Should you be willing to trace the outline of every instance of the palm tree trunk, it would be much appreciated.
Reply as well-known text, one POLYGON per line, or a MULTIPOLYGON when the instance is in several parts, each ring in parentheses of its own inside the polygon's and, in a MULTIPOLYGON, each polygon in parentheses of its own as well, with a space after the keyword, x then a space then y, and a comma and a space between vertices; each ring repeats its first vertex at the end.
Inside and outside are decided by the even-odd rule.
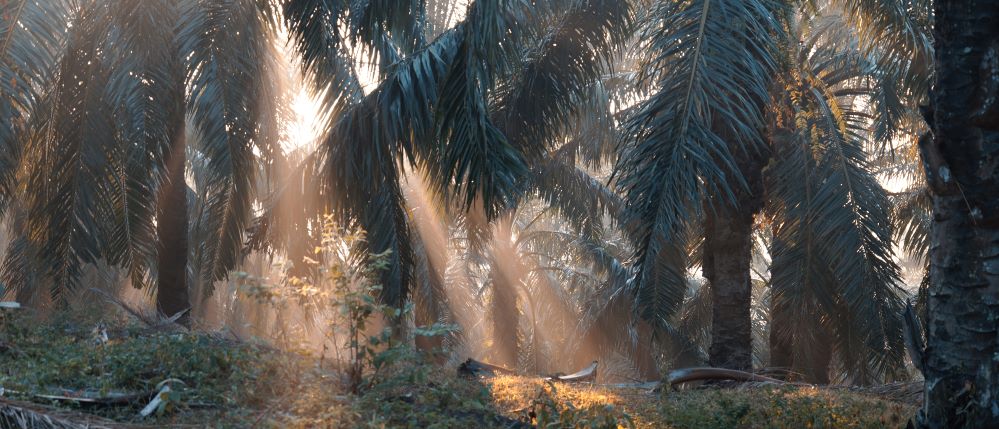
MULTIPOLYGON (((801 359, 805 362, 795 362, 795 371, 801 374, 805 382, 813 384, 825 385, 830 383, 830 369, 833 353, 832 346, 830 341, 818 341, 812 347, 814 348, 807 353, 807 359, 801 359)), ((816 323, 817 338, 830 338, 832 334, 820 323, 816 323)))
POLYGON ((926 428, 979 427, 999 427, 999 265, 999 99, 999 3, 971 0, 938 0, 935 5, 935 31, 936 81, 931 94, 931 110, 926 116, 934 131, 934 138, 921 140, 921 150, 933 201, 934 211, 928 301, 928 332, 924 374, 926 381, 924 405, 919 417, 919 425, 926 428))
POLYGON ((520 353, 519 328, 518 292, 524 269, 512 241, 512 217, 508 216, 497 221, 492 242, 492 268, 491 277, 493 294, 492 303, 493 336, 494 348, 500 364, 509 368, 517 368, 520 353))
MULTIPOLYGON (((785 371, 790 371, 793 366, 793 354, 792 343, 787 334, 792 320, 792 315, 786 303, 780 300, 771 299, 771 311, 769 329, 769 352, 770 358, 769 367, 785 371)), ((778 378, 785 378, 786 374, 778 374, 778 378)), ((774 296, 778 291, 773 291, 774 296)), ((772 270, 778 268, 772 266, 772 270)))
POLYGON ((518 365, 519 347, 519 318, 516 287, 506 275, 494 269, 492 280, 493 295, 492 304, 493 338, 494 346, 498 360, 498 364, 510 368, 514 368, 518 365))
POLYGON ((712 321, 712 341, 709 352, 709 364, 714 367, 742 370, 749 370, 752 366, 751 291, 750 272, 753 213, 737 209, 708 210, 705 228, 704 259, 704 274, 710 284, 713 302, 712 321))
MULTIPOLYGON (((167 179, 161 190, 157 219, 157 230, 160 242, 158 257, 158 278, 156 298, 157 310, 164 315, 171 316, 190 308, 190 301, 187 280, 188 246, 188 218, 187 187, 185 177, 186 153, 186 142, 183 118, 181 115, 181 125, 175 128, 177 133, 173 136, 171 150, 167 160, 167 179)), ((187 313, 178 320, 186 324, 188 320, 187 313)))
POLYGON ((638 371, 639 379, 644 381, 657 380, 662 379, 662 374, 659 369, 658 364, 655 357, 653 341, 654 331, 653 327, 643 319, 637 320, 637 340, 633 353, 635 366, 638 371))
POLYGON ((752 333, 751 310, 752 296, 751 271, 754 216, 762 208, 763 200, 762 170, 766 159, 763 153, 750 153, 744 152, 739 160, 739 167, 749 187, 733 185, 736 201, 734 205, 726 201, 726 197, 716 197, 714 206, 706 209, 702 266, 704 275, 709 282, 713 301, 712 320, 712 341, 709 351, 709 365, 716 367, 743 370, 752 370, 752 333))

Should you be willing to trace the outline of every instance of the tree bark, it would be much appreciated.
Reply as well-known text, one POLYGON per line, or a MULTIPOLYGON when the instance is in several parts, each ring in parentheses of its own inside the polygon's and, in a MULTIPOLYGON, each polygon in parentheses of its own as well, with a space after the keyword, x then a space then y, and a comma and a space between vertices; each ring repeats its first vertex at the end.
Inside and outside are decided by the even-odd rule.
POLYGON ((492 240, 492 268, 491 275, 493 296, 492 301, 493 341, 499 364, 510 368, 518 368, 520 349, 518 291, 525 271, 512 241, 512 217, 507 217, 497 221, 492 240))
MULTIPOLYGON (((769 367, 785 371, 791 371, 794 365, 793 358, 793 345, 791 340, 787 334, 787 329, 793 321, 791 312, 785 302, 771 298, 771 316, 769 326, 769 336, 770 358, 769 367)), ((778 378, 785 379, 789 379, 789 373, 780 373, 778 378)), ((773 289, 772 296, 776 296, 777 291, 773 289)), ((772 265, 771 270, 779 268, 772 265)))
POLYGON ((637 332, 637 341, 635 345, 633 353, 635 366, 641 379, 645 381, 661 379, 662 375, 659 369, 655 356, 655 350, 653 342, 654 329, 646 320, 639 319, 636 326, 637 332))
POLYGON ((999 306, 999 148, 999 13, 999 3, 992 1, 960 0, 938 0, 935 5, 935 46, 936 82, 931 93, 931 108, 926 117, 934 130, 934 138, 921 140, 921 150, 933 201, 934 212, 930 266, 924 405, 917 420, 919 426, 928 428, 999 427, 999 306))
MULTIPOLYGON (((805 382, 815 384, 825 385, 830 383, 829 372, 833 353, 831 341, 817 341, 813 349, 807 354, 808 358, 803 362, 795 362, 795 372, 800 372, 805 382)), ((816 323, 817 327, 817 334, 818 338, 831 338, 831 333, 820 323, 816 323)))
POLYGON ((708 213, 705 231, 705 264, 704 273, 710 284, 713 302, 712 321, 712 341, 709 352, 709 366, 747 371, 752 368, 751 289, 750 277, 751 241, 753 213, 736 209, 725 209, 708 213))
POLYGON ((749 149, 742 151, 738 166, 749 187, 736 184, 731 185, 736 198, 734 205, 724 197, 716 196, 713 207, 709 205, 706 210, 702 266, 704 275, 710 284, 713 303, 711 341, 709 352, 709 364, 714 367, 747 371, 752 369, 752 323, 751 318, 752 286, 750 277, 752 257, 752 237, 755 215, 762 209, 763 197, 762 171, 767 156, 749 149))
MULTIPOLYGON (((188 253, 188 216, 187 187, 185 177, 186 155, 186 136, 182 118, 171 143, 171 148, 167 161, 167 178, 162 187, 158 206, 157 223, 157 231, 160 242, 158 257, 158 277, 156 299, 157 310, 164 315, 171 316, 190 308, 190 301, 187 277, 188 253)), ((189 317, 187 313, 178 320, 184 324, 188 323, 189 317)))

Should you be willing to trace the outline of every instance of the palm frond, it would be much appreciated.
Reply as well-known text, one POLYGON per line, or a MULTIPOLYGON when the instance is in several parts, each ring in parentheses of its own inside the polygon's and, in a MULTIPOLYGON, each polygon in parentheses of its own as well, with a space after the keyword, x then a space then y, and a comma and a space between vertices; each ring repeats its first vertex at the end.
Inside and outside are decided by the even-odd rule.
POLYGON ((117 3, 112 19, 113 26, 107 48, 111 72, 108 83, 109 102, 114 108, 116 120, 120 122, 117 145, 119 150, 121 183, 115 198, 117 230, 107 256, 109 263, 126 267, 136 288, 151 282, 149 263, 157 253, 156 228, 154 218, 158 192, 165 179, 166 163, 176 137, 184 134, 184 75, 174 31, 178 16, 177 2, 132 0, 117 3))
MULTIPOLYGON (((892 377, 902 359, 900 274, 894 258, 888 196, 869 170, 863 134, 851 132, 843 107, 822 80, 806 73, 797 74, 800 80, 788 82, 786 99, 777 101, 785 112, 773 133, 776 163, 770 170, 768 186, 774 205, 771 210, 776 218, 773 258, 774 305, 799 311, 819 310, 823 316, 817 329, 792 327, 793 332, 780 333, 794 338, 796 350, 804 354, 817 341, 821 332, 829 331, 847 374, 867 382, 873 377, 892 377)), ((804 362, 815 362, 813 355, 799 357, 804 362)))
POLYGON ((457 47, 456 32, 448 32, 420 51, 395 66, 392 74, 380 83, 379 87, 332 121, 316 159, 318 171, 322 172, 320 194, 331 200, 333 210, 346 222, 357 221, 368 233, 367 246, 372 253, 392 252, 392 269, 382 273, 384 297, 401 305, 411 282, 411 257, 404 205, 399 184, 400 163, 407 158, 412 162, 426 162, 427 138, 431 131, 433 104, 436 99, 438 83, 457 47))
POLYGON ((425 45, 425 35, 427 23, 426 8, 426 0, 351 0, 349 17, 351 33, 355 40, 363 40, 367 46, 381 47, 378 51, 386 64, 392 64, 391 57, 398 57, 399 52, 394 53, 386 52, 387 48, 398 49, 403 54, 411 53, 425 45))
POLYGON ((457 52, 448 66, 448 71, 441 84, 435 122, 437 141, 429 158, 435 160, 427 169, 434 186, 445 196, 453 194, 448 190, 457 189, 458 200, 468 209, 479 196, 483 201, 487 217, 494 218, 504 207, 510 207, 518 194, 522 179, 527 173, 527 166, 523 155, 496 126, 490 117, 489 98, 498 80, 517 60, 517 49, 523 37, 522 30, 516 23, 526 19, 524 13, 531 8, 524 0, 477 0, 471 5, 468 15, 459 28, 457 52))
POLYGON ((503 81, 496 104, 496 123, 513 145, 519 149, 530 161, 536 161, 555 143, 554 138, 565 133, 587 105, 587 98, 595 94, 592 88, 598 85, 603 74, 608 72, 615 48, 623 45, 632 28, 632 14, 628 3, 620 0, 570 0, 547 6, 552 10, 538 18, 540 31, 532 37, 512 78, 503 81))
POLYGON ((467 6, 467 5, 449 0, 426 0, 426 7, 427 20, 426 24, 425 35, 428 39, 433 39, 437 37, 449 28, 458 18, 467 6))
POLYGON ((48 297, 38 295, 41 288, 33 287, 43 283, 36 265, 37 258, 36 247, 29 241, 25 216, 25 212, 16 208, 8 216, 10 226, 13 231, 22 231, 12 236, 6 248, 2 265, 0 269, 0 273, 5 284, 5 293, 12 292, 15 296, 15 301, 27 304, 31 304, 42 300, 48 297))
POLYGON ((932 24, 932 2, 928 0, 836 0, 833 4, 837 5, 859 33, 861 45, 866 51, 877 52, 879 68, 885 73, 903 78, 895 81, 904 86, 904 91, 918 102, 927 96, 930 83, 933 55, 932 24))
POLYGON ((806 19, 801 30, 805 46, 799 51, 800 61, 811 68, 810 73, 823 81, 826 86, 839 88, 836 94, 841 97, 863 97, 865 103, 869 104, 864 111, 847 112, 846 116, 866 126, 857 128, 870 133, 872 141, 880 147, 892 145, 900 135, 900 131, 917 116, 916 107, 922 95, 906 85, 914 77, 904 74, 909 70, 893 64, 898 61, 910 63, 913 59, 893 57, 893 53, 882 46, 865 47, 862 33, 855 31, 842 16, 826 11, 823 15, 806 19))
POLYGON ((27 136, 26 124, 27 118, 36 108, 54 79, 58 63, 65 50, 66 37, 68 29, 65 25, 72 11, 71 2, 59 0, 41 2, 20 0, 4 2, 0 7, 0 216, 4 213, 8 202, 15 192, 15 175, 20 164, 27 136))
POLYGON ((336 113, 355 103, 364 95, 360 83, 349 49, 345 42, 348 36, 342 33, 342 26, 349 10, 348 5, 341 1, 307 0, 293 0, 285 3, 283 9, 284 20, 290 32, 292 42, 302 58, 304 72, 314 91, 323 94, 324 105, 336 113))
POLYGON ((927 185, 922 184, 912 186, 902 192, 896 193, 891 196, 894 211, 893 220, 894 229, 898 237, 900 246, 911 257, 927 260, 931 244, 930 231, 932 223, 932 203, 927 185))
POLYGON ((679 309, 686 286, 686 257, 682 243, 690 214, 696 212, 705 193, 731 198, 731 186, 745 186, 738 175, 732 145, 741 150, 753 150, 763 143, 760 133, 763 123, 761 102, 766 99, 776 64, 774 56, 783 31, 781 27, 786 11, 781 4, 765 0, 757 1, 702 0, 689 2, 661 2, 652 7, 649 16, 643 20, 639 37, 644 41, 641 47, 653 53, 643 67, 643 80, 654 83, 657 92, 642 102, 626 124, 628 134, 615 170, 618 186, 623 192, 634 217, 625 224, 636 248, 637 283, 635 288, 641 313, 652 323, 663 323, 679 309))
POLYGON ((236 0, 224 2, 193 0, 182 5, 181 17, 182 27, 179 31, 182 56, 187 59, 187 77, 190 90, 190 113, 192 122, 199 134, 201 145, 198 149, 208 158, 209 177, 200 193, 206 200, 202 207, 213 215, 199 218, 209 222, 205 228, 215 237, 201 243, 197 258, 206 262, 202 277, 207 283, 224 278, 238 261, 242 247, 244 231, 248 225, 255 184, 254 142, 257 134, 257 120, 262 113, 257 91, 264 74, 262 67, 268 63, 264 59, 268 52, 265 24, 254 0, 236 0))
POLYGON ((118 188, 119 160, 114 146, 116 126, 105 90, 110 73, 106 59, 101 54, 110 26, 109 4, 80 5, 74 12, 65 55, 59 64, 56 81, 42 98, 31 120, 33 129, 25 153, 33 164, 25 179, 25 186, 32 191, 25 197, 26 217, 26 237, 36 256, 37 269, 47 280, 53 294, 60 294, 64 288, 77 286, 82 265, 95 262, 108 253, 108 245, 113 235, 115 212, 114 201, 118 188))
POLYGON ((542 161, 535 164, 530 177, 529 187, 537 197, 556 210, 562 218, 585 237, 592 238, 599 237, 603 226, 603 213, 610 213, 614 219, 619 219, 624 214, 624 203, 618 195, 594 177, 563 159, 547 157, 542 161))

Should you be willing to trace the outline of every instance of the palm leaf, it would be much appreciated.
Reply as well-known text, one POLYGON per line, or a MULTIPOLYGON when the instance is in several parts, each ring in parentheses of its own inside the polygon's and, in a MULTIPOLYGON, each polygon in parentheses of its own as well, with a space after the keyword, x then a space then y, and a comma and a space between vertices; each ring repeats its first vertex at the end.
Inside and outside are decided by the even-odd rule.
MULTIPOLYGON (((56 81, 44 96, 32 120, 33 131, 25 152, 33 164, 25 179, 25 187, 32 190, 24 202, 27 211, 25 237, 37 259, 35 268, 46 278, 53 294, 59 294, 64 288, 76 286, 83 264, 95 263, 108 252, 116 217, 113 203, 118 185, 118 160, 115 154, 115 125, 105 89, 110 72, 105 58, 99 55, 109 29, 108 4, 80 5, 74 14, 65 55, 59 64, 56 81)), ((16 288, 26 285, 12 285, 16 288)))
POLYGON ((149 264, 157 253, 156 227, 154 221, 158 191, 165 179, 165 163, 178 133, 184 133, 184 77, 179 50, 174 35, 174 24, 179 17, 176 2, 135 0, 116 3, 118 8, 112 18, 113 27, 107 49, 111 72, 108 83, 109 102, 113 107, 120 131, 117 137, 120 183, 115 198, 116 223, 117 229, 107 257, 110 264, 127 266, 134 286, 139 287, 151 283, 149 264))
POLYGON ((603 74, 609 70, 614 48, 622 46, 632 27, 632 14, 627 2, 616 0, 572 0, 553 3, 538 21, 538 34, 532 36, 512 77, 502 82, 494 116, 497 124, 507 138, 531 161, 539 160, 548 149, 553 147, 557 136, 564 135, 583 110, 603 74))
POLYGON ((182 56, 188 60, 186 65, 190 94, 190 114, 201 144, 198 150, 208 158, 209 176, 199 193, 206 200, 202 206, 211 216, 198 217, 209 224, 203 227, 215 237, 201 242, 197 259, 205 261, 205 269, 201 275, 207 283, 224 278, 238 261, 242 247, 244 232, 249 223, 251 205, 255 186, 254 140, 257 134, 257 119, 263 114, 257 89, 265 74, 261 67, 267 64, 265 57, 268 53, 266 27, 255 1, 249 0, 211 1, 191 0, 182 5, 181 17, 182 27, 179 31, 182 56))
POLYGON ((64 51, 66 34, 68 29, 65 25, 72 11, 70 2, 58 0, 41 2, 20 0, 4 2, 0 7, 0 216, 4 213, 8 202, 15 192, 15 176, 23 154, 27 130, 25 129, 27 118, 37 107, 46 89, 51 87, 58 63, 64 51))
POLYGON ((459 26, 457 51, 448 65, 448 71, 441 83, 440 98, 436 107, 435 132, 437 140, 429 158, 436 161, 428 166, 427 171, 435 186, 444 197, 451 194, 448 190, 455 188, 460 202, 467 208, 481 196, 487 217, 494 218, 503 208, 512 206, 527 168, 523 155, 494 124, 490 116, 488 99, 498 79, 517 60, 516 49, 521 42, 522 31, 515 23, 524 20, 524 9, 529 7, 521 0, 477 0, 471 7, 465 21, 459 26))
POLYGON ((636 282, 637 303, 642 315, 653 324, 663 324, 680 308, 686 287, 686 257, 683 244, 691 213, 695 213, 705 194, 732 198, 731 186, 744 186, 740 177, 728 177, 726 172, 736 172, 734 156, 729 144, 748 151, 763 143, 760 131, 763 121, 760 101, 766 99, 776 63, 774 57, 782 31, 781 24, 785 11, 780 4, 768 1, 703 0, 688 2, 661 2, 652 7, 648 17, 643 19, 639 36, 645 49, 651 53, 642 70, 644 80, 656 88, 656 92, 641 104, 626 123, 628 134, 615 170, 616 177, 633 216, 626 224, 636 248, 636 282), (718 132, 723 132, 730 140, 723 139, 718 132))
POLYGON ((336 112, 356 102, 364 95, 348 49, 345 45, 345 36, 342 32, 341 23, 349 9, 344 1, 306 0, 293 0, 285 3, 283 9, 285 23, 289 29, 292 41, 302 57, 303 69, 314 90, 324 94, 324 105, 336 112))
POLYGON ((778 103, 785 112, 773 131, 776 163, 770 170, 768 182, 775 222, 772 281, 775 305, 795 311, 794 320, 815 319, 805 314, 810 311, 822 313, 821 325, 787 327, 791 331, 778 333, 795 341, 796 360, 814 362, 808 354, 824 332, 829 331, 847 373, 861 381, 893 375, 901 361, 901 309, 899 268, 894 260, 888 196, 870 172, 863 133, 855 132, 843 112, 849 111, 834 94, 836 87, 827 86, 821 77, 811 74, 814 68, 790 74, 799 78, 785 82, 788 91, 778 103))

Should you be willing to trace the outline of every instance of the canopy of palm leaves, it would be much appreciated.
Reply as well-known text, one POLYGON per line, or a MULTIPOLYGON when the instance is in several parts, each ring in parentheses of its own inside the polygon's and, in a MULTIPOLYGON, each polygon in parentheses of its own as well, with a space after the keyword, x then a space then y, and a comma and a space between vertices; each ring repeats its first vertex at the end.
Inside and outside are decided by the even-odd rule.
POLYGON ((878 181, 899 141, 921 128, 913 109, 928 88, 928 3, 909 0, 808 1, 476 0, 466 4, 442 0, 55 0, 40 2, 4 1, 0 31, 0 214, 14 233, 3 260, 3 283, 22 296, 78 288, 84 265, 102 263, 124 268, 135 286, 150 285, 157 274, 156 214, 175 135, 187 136, 193 276, 210 291, 253 250, 282 251, 294 264, 319 244, 325 213, 332 213, 340 225, 367 231, 355 255, 389 254, 389 269, 381 272, 382 300, 395 306, 416 302, 423 322, 458 320, 489 302, 496 318, 511 317, 516 327, 505 336, 520 363, 581 349, 583 341, 630 356, 633 364, 703 362, 712 302, 690 271, 700 263, 701 221, 708 199, 727 200, 746 185, 736 165, 748 152, 772 154, 764 169, 766 209, 757 224, 770 272, 756 297, 762 327, 771 307, 792 309, 793 322, 775 333, 791 346, 796 362, 810 361, 819 334, 829 334, 842 372, 857 382, 898 376, 902 365, 900 313, 903 299, 892 234, 900 235, 907 251, 925 253, 925 207, 916 188, 891 198, 878 181), (280 45, 288 43, 310 92, 321 101, 322 134, 315 150, 284 151, 279 143, 288 95, 280 83, 280 45), (572 341, 541 339, 537 324, 557 325, 572 341), (452 288, 478 300, 456 299, 452 288))

